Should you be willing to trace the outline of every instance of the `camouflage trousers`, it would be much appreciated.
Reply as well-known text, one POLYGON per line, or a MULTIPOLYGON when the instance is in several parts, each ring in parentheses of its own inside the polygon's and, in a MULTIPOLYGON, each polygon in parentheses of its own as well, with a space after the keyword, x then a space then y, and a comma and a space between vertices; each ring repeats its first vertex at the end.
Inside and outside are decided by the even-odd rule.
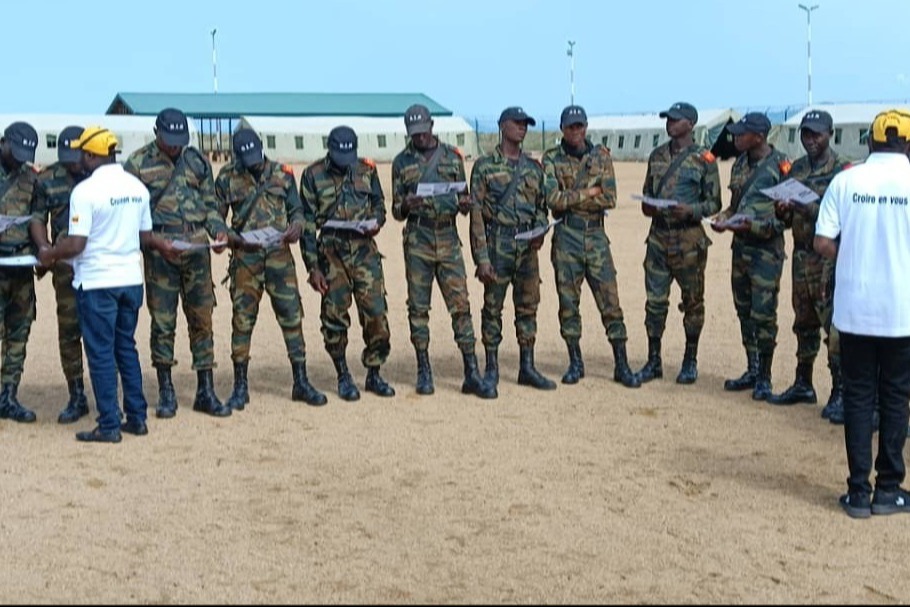
POLYGON ((320 238, 318 246, 320 268, 328 283, 328 292, 322 297, 321 312, 322 331, 327 352, 333 359, 344 355, 348 342, 348 330, 351 324, 349 312, 353 300, 356 304, 365 347, 361 356, 362 364, 367 367, 380 366, 387 360, 390 350, 390 336, 387 315, 387 305, 381 257, 375 242, 372 238, 354 237, 349 238, 332 236, 320 238))
POLYGON ((660 339, 664 334, 669 308, 671 286, 674 279, 680 288, 681 298, 679 309, 683 314, 683 321, 686 337, 699 338, 705 321, 705 274, 708 250, 711 242, 700 225, 680 228, 660 228, 652 224, 646 243, 646 254, 644 262, 646 295, 645 324, 648 337, 660 339))
POLYGON ((821 329, 825 329, 828 354, 829 359, 839 356, 839 342, 837 329, 831 324, 833 307, 834 261, 826 259, 814 252, 797 248, 794 252, 792 263, 792 275, 793 279, 792 300, 795 316, 793 331, 797 338, 797 358, 799 362, 810 363, 814 361, 820 348, 821 336, 821 329))
POLYGON ((77 310, 77 294, 72 284, 74 276, 74 270, 71 265, 63 262, 57 262, 53 268, 53 285, 55 290, 58 331, 58 340, 60 361, 66 381, 83 378, 83 360, 82 337, 77 310))
POLYGON ((433 283, 437 282, 448 310, 456 343, 461 351, 469 353, 474 352, 475 342, 465 269, 460 240, 454 225, 437 229, 420 226, 412 221, 404 227, 403 239, 405 266, 408 294, 407 301, 411 340, 416 350, 427 350, 429 343, 429 315, 433 283))
POLYGON ((576 342, 581 338, 582 326, 579 306, 583 284, 586 280, 593 295, 609 340, 626 340, 627 336, 622 309, 620 305, 616 278, 617 274, 608 239, 601 224, 595 227, 581 228, 563 224, 555 226, 551 250, 551 258, 554 268, 559 307, 558 314, 561 336, 568 342, 576 342))
POLYGON ((741 329, 742 341, 747 353, 774 352, 778 328, 777 319, 777 311, 780 280, 785 256, 782 245, 776 243, 762 244, 744 243, 734 238, 733 247, 731 280, 734 302, 741 329))
MULTIPOLYGON (((215 367, 212 316, 215 303, 214 286, 212 281, 210 249, 198 249, 184 252, 176 263, 170 263, 154 250, 144 253, 144 262, 148 307, 151 319, 150 344, 152 363, 157 368, 168 368, 177 364, 174 354, 178 299, 182 301, 183 311, 187 321, 194 370, 208 370, 215 367)), ((208 242, 204 232, 200 231, 192 235, 191 242, 208 242)), ((186 235, 158 234, 164 238, 185 239, 186 235)))
POLYGON ((540 298, 540 284, 538 252, 530 247, 528 241, 515 241, 512 235, 499 235, 488 232, 487 241, 491 264, 496 274, 496 280, 489 284, 484 285, 484 305, 482 311, 482 341, 487 350, 497 350, 502 340, 502 312, 508 287, 512 285, 512 297, 515 310, 515 329, 519 347, 533 347, 536 341, 537 323, 536 316, 540 298))
POLYGON ((251 336, 258 317, 260 302, 265 291, 269 296, 273 311, 281 329, 288 357, 292 363, 304 363, 307 359, 302 329, 303 312, 298 285, 295 263, 291 252, 287 245, 255 252, 234 252, 229 269, 231 282, 230 287, 232 302, 232 324, 231 357, 233 362, 247 362, 250 357, 251 336))
POLYGON ((23 370, 26 353, 26 347, 32 322, 36 319, 36 307, 33 272, 32 267, 0 267, 0 322, 0 341, 2 341, 2 367, 0 367, 0 383, 19 385, 23 370))

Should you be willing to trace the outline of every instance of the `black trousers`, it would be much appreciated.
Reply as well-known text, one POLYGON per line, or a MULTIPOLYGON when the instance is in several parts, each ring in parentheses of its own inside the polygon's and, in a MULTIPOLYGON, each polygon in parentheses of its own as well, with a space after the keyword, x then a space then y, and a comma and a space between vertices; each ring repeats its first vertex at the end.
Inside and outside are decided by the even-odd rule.
POLYGON ((870 494, 872 489, 869 479, 872 467, 873 412, 876 406, 876 392, 880 416, 878 455, 875 461, 876 490, 895 491, 904 480, 906 471, 903 456, 910 412, 910 337, 890 338, 841 333, 841 351, 844 388, 845 440, 849 470, 848 487, 850 492, 870 494))

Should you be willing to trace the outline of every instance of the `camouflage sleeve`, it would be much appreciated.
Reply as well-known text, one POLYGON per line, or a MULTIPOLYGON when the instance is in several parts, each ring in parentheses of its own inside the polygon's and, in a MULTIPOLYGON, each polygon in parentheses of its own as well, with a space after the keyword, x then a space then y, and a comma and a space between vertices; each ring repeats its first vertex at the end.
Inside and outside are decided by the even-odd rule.
POLYGON ((537 226, 545 226, 549 221, 549 213, 546 196, 546 177, 542 166, 538 165, 538 181, 535 224, 537 226))
POLYGON ((602 191, 601 195, 591 198, 584 199, 578 206, 579 210, 590 213, 601 213, 605 210, 615 208, 617 195, 615 173, 611 157, 605 155, 601 160, 600 166, 598 171, 599 175, 594 175, 597 179, 593 185, 597 185, 601 187, 602 191))
POLYGON ((49 213, 47 192, 44 184, 44 180, 39 178, 35 184, 31 206, 31 211, 32 217, 30 221, 46 226, 49 220, 49 213))
POLYGON ((201 200, 205 210, 206 222, 206 229, 210 236, 214 238, 217 234, 227 233, 227 227, 219 211, 219 205, 215 190, 215 186, 211 166, 207 160, 200 155, 203 162, 204 170, 204 174, 201 179, 199 191, 201 200))
POLYGON ((304 224, 303 234, 300 241, 301 251, 305 266, 308 271, 316 269, 318 260, 316 234, 317 229, 316 222, 316 213, 318 201, 313 181, 312 174, 306 170, 301 177, 300 194, 304 224))
MULTIPOLYGON (((785 228, 783 223, 776 217, 773 200, 762 194, 758 194, 749 206, 753 216, 750 229, 751 235, 764 239, 770 239, 783 233, 785 228)), ((775 171, 773 178, 764 177, 756 180, 750 189, 757 192, 763 189, 774 186, 783 180, 780 172, 775 171)))
POLYGON ((384 226, 386 222, 386 212, 384 195, 378 175, 378 171, 374 167, 371 172, 371 194, 372 216, 378 220, 380 226, 384 226))
POLYGON ((647 165, 646 174, 642 188, 642 192, 643 196, 654 197, 653 190, 654 186, 653 182, 652 167, 652 159, 654 154, 652 154, 648 161, 647 165))
POLYGON ((228 182, 229 180, 223 168, 215 181, 215 195, 218 206, 218 211, 222 221, 226 222, 229 205, 228 202, 228 182))
POLYGON ((702 175, 701 188, 701 199, 698 204, 692 205, 693 215, 693 219, 697 220, 714 215, 720 211, 722 205, 719 172, 716 162, 704 162, 705 169, 702 175))
POLYGON ((490 264, 483 214, 483 202, 486 196, 486 189, 482 167, 478 161, 472 169, 470 182, 471 196, 472 201, 470 215, 470 240, 472 256, 475 265, 490 264))
POLYGON ((396 158, 392 166, 392 194, 393 198, 392 207, 392 213, 394 218, 399 221, 403 221, 407 218, 408 214, 402 207, 404 200, 407 195, 407 186, 403 182, 401 178, 401 168, 399 159, 396 158))
POLYGON ((547 206, 555 213, 564 213, 570 208, 576 206, 581 200, 580 192, 576 190, 563 190, 558 180, 557 176, 556 165, 551 155, 545 154, 543 158, 543 167, 545 175, 545 184, 544 188, 547 206))
POLYGON ((127 160, 123 164, 123 170, 139 179, 140 171, 139 171, 141 162, 138 154, 134 153, 135 154, 130 155, 127 160))
POLYGON ((302 202, 293 173, 289 173, 285 170, 283 170, 286 186, 287 196, 285 202, 286 217, 288 225, 296 224, 303 228, 305 224, 305 221, 302 202))

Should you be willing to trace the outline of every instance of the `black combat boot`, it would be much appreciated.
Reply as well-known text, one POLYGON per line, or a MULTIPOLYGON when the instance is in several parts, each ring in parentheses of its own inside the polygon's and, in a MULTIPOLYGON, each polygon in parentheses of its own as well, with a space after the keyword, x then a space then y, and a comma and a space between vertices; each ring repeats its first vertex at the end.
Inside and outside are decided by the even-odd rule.
POLYGON ((435 390, 433 380, 432 371, 429 359, 428 351, 424 349, 416 349, 417 365, 416 393, 423 395, 429 395, 433 394, 435 390))
POLYGON ((741 391, 754 388, 758 376, 759 356, 757 352, 747 352, 747 370, 738 378, 725 380, 724 385, 724 390, 729 391, 741 391))
POLYGON ((69 400, 64 410, 58 415, 58 424, 69 424, 77 421, 89 413, 89 409, 86 396, 84 390, 84 382, 82 377, 68 380, 69 400))
POLYGON ((841 367, 839 357, 831 357, 829 360, 829 369, 831 374, 832 386, 828 401, 821 412, 821 418, 830 419, 832 412, 836 412, 842 419, 843 415, 843 386, 841 374, 841 367))
POLYGON ((176 414, 178 406, 175 390, 172 383, 170 367, 156 367, 159 387, 159 400, 155 415, 159 418, 173 418, 176 414))
POLYGON ((485 371, 483 381, 492 392, 492 398, 498 398, 499 367, 498 362, 498 350, 492 349, 485 349, 485 371))
POLYGON ((464 375, 464 379, 461 390, 466 394, 473 394, 484 399, 492 399, 497 397, 496 390, 488 385, 480 375, 476 355, 472 352, 463 352, 464 375))
POLYGON ((312 386, 308 379, 305 362, 292 362, 292 369, 293 378, 292 401, 301 401, 313 406, 324 406, 327 402, 327 396, 312 386))
POLYGON ((777 405, 791 405, 799 403, 813 404, 817 403, 817 396, 812 384, 813 368, 812 362, 799 362, 796 371, 794 384, 778 395, 773 395, 767 399, 770 404, 777 405))
POLYGON ((20 423, 31 423, 37 420, 34 412, 24 407, 17 399, 18 384, 8 383, 10 384, 3 384, 0 394, 0 419, 8 419, 20 423))
POLYGON ((370 366, 368 369, 365 385, 366 390, 382 397, 391 397, 395 395, 395 391, 381 376, 379 370, 379 366, 370 366))
POLYGON ((697 362, 698 342, 699 338, 697 337, 687 337, 684 356, 681 367, 676 379, 676 383, 681 384, 694 384, 698 378, 697 362))
POLYGON ((357 401, 360 397, 360 393, 348 369, 346 362, 346 358, 344 354, 332 360, 336 370, 338 381, 338 394, 343 400, 350 401, 357 401))
POLYGON ((649 337, 648 342, 648 358, 646 363, 638 373, 639 378, 641 383, 645 383, 654 379, 663 378, 661 352, 661 338, 657 337, 649 337))
POLYGON ((210 369, 197 371, 197 390, 193 406, 193 411, 202 412, 217 417, 225 417, 230 416, 232 412, 232 408, 223 404, 218 398, 214 391, 213 382, 213 371, 210 369))
POLYGON ((610 342, 613 350, 614 358, 614 381, 621 383, 626 387, 633 388, 637 388, 641 386, 641 379, 630 368, 628 362, 626 348, 626 340, 614 340, 610 342))
POLYGON ((759 354, 759 368, 756 381, 752 393, 752 399, 758 401, 767 401, 772 395, 771 373, 773 358, 773 352, 765 352, 759 354))
POLYGON ((249 361, 235 362, 233 366, 234 370, 234 380, 232 392, 226 404, 229 407, 233 410, 243 410, 249 402, 248 379, 247 380, 248 367, 249 361))
POLYGON ((568 355, 569 357, 569 364, 567 369, 561 380, 563 384, 577 384, 579 380, 585 376, 585 369, 579 342, 576 340, 567 342, 568 355))
POLYGON ((520 346, 520 370, 518 378, 518 384, 530 386, 542 390, 552 390, 556 388, 556 383, 545 377, 536 370, 534 363, 534 351, 532 346, 520 346))

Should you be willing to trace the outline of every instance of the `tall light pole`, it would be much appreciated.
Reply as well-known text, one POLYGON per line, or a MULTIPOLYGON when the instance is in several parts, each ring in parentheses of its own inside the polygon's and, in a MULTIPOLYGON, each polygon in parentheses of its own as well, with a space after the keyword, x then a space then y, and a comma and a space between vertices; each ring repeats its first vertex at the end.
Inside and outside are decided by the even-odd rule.
POLYGON ((803 4, 799 4, 798 7, 806 12, 807 20, 807 95, 808 105, 812 106, 812 73, 811 50, 811 12, 819 8, 819 5, 808 6, 803 4))
POLYGON ((213 78, 214 92, 216 95, 218 91, 217 76, 217 61, 216 52, 215 37, 218 29, 214 29, 210 32, 212 39, 212 56, 213 78))
POLYGON ((576 43, 570 40, 568 43, 567 55, 570 59, 570 105, 574 105, 575 89, 575 81, 574 76, 575 68, 574 47, 576 43))

